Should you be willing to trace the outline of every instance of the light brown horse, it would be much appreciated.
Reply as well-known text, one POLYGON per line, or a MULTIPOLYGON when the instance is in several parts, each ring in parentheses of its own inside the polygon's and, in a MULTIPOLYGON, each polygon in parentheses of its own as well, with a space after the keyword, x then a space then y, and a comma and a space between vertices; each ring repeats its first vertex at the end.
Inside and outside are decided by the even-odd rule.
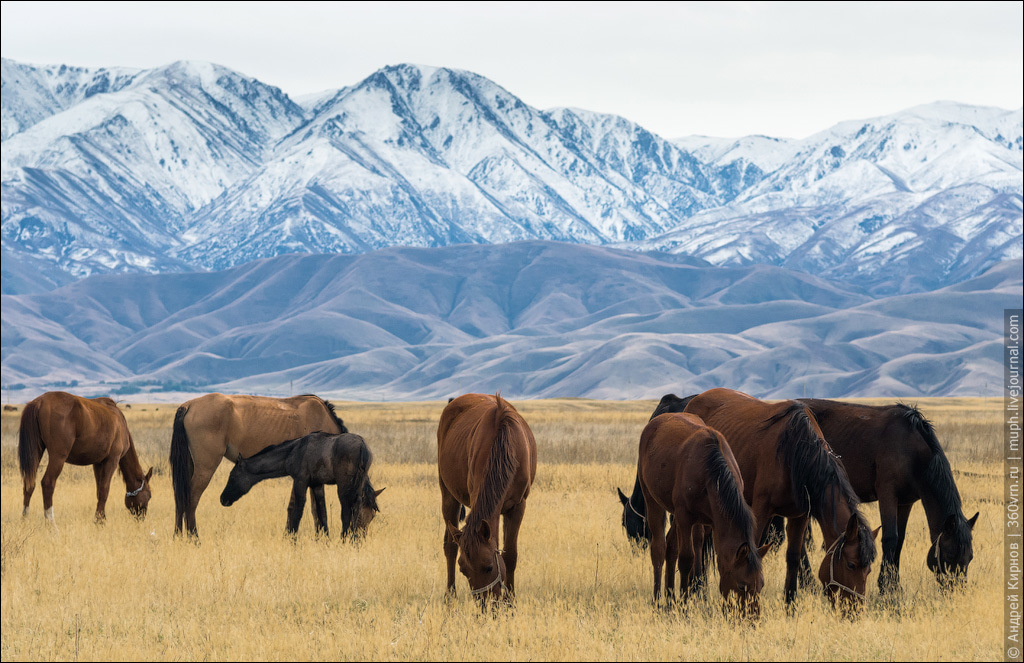
POLYGON ((152 467, 146 473, 140 464, 126 420, 114 401, 105 397, 89 399, 60 391, 45 392, 26 405, 21 417, 18 448, 20 471, 23 479, 24 501, 23 517, 27 515, 43 450, 48 452, 48 464, 42 480, 44 516, 54 522, 53 495, 56 481, 65 463, 93 466, 97 487, 96 521, 105 521, 105 507, 115 469, 119 469, 126 485, 125 505, 136 517, 144 518, 151 496, 152 467))
POLYGON ((451 400, 442 413, 437 431, 439 483, 442 497, 441 510, 446 527, 443 544, 447 565, 447 589, 454 595, 456 553, 460 570, 467 578, 473 595, 486 604, 487 597, 498 602, 504 590, 514 597, 515 576, 518 554, 517 541, 528 495, 536 473, 536 444, 531 429, 513 406, 498 395, 467 394, 451 400), (499 515, 504 519, 504 551, 499 554, 498 533, 499 515), (463 529, 457 529, 461 505, 471 509, 463 529))
POLYGON ((813 517, 821 526, 828 549, 819 569, 819 579, 833 603, 839 598, 844 608, 859 608, 864 602, 867 578, 876 554, 875 543, 879 530, 871 531, 858 510, 859 502, 841 463, 831 451, 813 416, 804 404, 792 400, 770 404, 743 393, 727 389, 713 389, 693 397, 686 405, 685 412, 696 415, 725 436, 736 457, 744 482, 744 497, 751 506, 758 526, 757 541, 761 541, 772 515, 788 517, 785 596, 788 604, 795 598, 801 548, 809 517, 813 517))
MULTIPOLYGON (((184 525, 190 536, 197 536, 196 511, 200 499, 222 459, 226 457, 233 462, 240 457, 247 458, 272 445, 320 431, 336 434, 349 432, 335 413, 333 405, 314 395, 306 395, 284 398, 212 393, 187 401, 178 408, 174 420, 170 456, 176 511, 175 534, 181 533, 184 525)), ((326 531, 326 513, 320 513, 315 505, 324 504, 323 485, 311 489, 314 520, 319 531, 326 531)))
POLYGON ((677 558, 685 598, 698 584, 703 572, 701 554, 706 527, 711 526, 720 576, 720 593, 727 599, 734 593, 741 612, 751 617, 759 615, 759 594, 764 584, 760 560, 770 547, 756 548, 754 517, 743 496, 743 481, 735 457, 724 437, 692 414, 665 414, 651 420, 641 434, 637 475, 645 502, 652 534, 650 550, 654 574, 654 600, 658 601, 662 568, 666 560, 665 512, 675 515, 670 535, 675 534, 675 540, 667 543, 666 596, 671 603, 674 586, 674 568, 677 558))

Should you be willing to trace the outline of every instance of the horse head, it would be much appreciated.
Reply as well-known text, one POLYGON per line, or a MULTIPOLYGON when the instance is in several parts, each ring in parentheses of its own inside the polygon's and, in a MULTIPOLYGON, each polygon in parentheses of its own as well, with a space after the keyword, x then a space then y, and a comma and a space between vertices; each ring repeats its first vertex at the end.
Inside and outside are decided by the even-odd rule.
POLYGON ((838 537, 826 552, 819 569, 818 576, 833 606, 839 608, 845 614, 851 615, 859 610, 865 599, 867 580, 875 554, 874 541, 881 529, 877 528, 872 532, 856 513, 852 513, 849 519, 844 533, 838 537))
POLYGON ((759 595, 764 585, 764 578, 762 568, 762 559, 770 549, 770 543, 758 548, 748 542, 742 542, 738 546, 722 545, 726 550, 735 549, 735 554, 718 555, 718 566, 720 578, 719 589, 727 603, 734 600, 741 616, 757 619, 760 613, 759 602, 759 595))
POLYGON ((376 499, 386 488, 375 491, 367 480, 364 485, 359 497, 352 506, 352 515, 350 531, 343 531, 342 535, 361 536, 380 510, 376 499))
POLYGON ((631 542, 640 546, 646 546, 651 538, 651 532, 648 526, 645 514, 641 510, 634 507, 630 500, 621 490, 617 488, 618 495, 623 507, 623 512, 621 520, 622 525, 626 531, 628 537, 631 542))
POLYGON ((248 471, 246 466, 247 462, 245 459, 239 456, 232 470, 229 475, 227 483, 224 488, 220 497, 220 501, 222 505, 228 507, 232 505, 239 499, 250 491, 257 482, 254 475, 248 471))
POLYGON ((928 550, 927 565, 935 574, 942 589, 949 589, 966 580, 967 569, 973 558, 972 532, 980 512, 968 520, 958 513, 949 515, 942 530, 928 550))
POLYGON ((450 523, 446 523, 448 531, 458 546, 459 550, 458 564, 460 571, 468 580, 472 594, 486 606, 489 598, 491 602, 499 601, 505 588, 506 569, 504 561, 497 549, 496 537, 492 540, 490 523, 481 520, 473 532, 468 525, 461 531, 450 523))
POLYGON ((145 518, 151 496, 151 479, 153 472, 152 466, 143 478, 141 484, 137 489, 127 492, 125 498, 125 505, 132 515, 141 520, 145 518))

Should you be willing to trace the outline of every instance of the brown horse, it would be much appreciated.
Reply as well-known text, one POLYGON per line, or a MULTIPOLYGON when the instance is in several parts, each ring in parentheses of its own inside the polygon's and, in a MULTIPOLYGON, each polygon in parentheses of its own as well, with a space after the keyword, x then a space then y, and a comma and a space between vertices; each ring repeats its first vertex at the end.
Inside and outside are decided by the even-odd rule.
POLYGON ((684 412, 695 414, 726 437, 739 465, 744 482, 744 497, 751 506, 759 529, 756 541, 761 541, 772 515, 788 517, 787 534, 789 541, 786 555, 787 569, 785 592, 787 604, 795 598, 801 548, 809 517, 813 517, 820 525, 829 548, 817 575, 834 605, 839 598, 844 608, 861 606, 864 600, 867 578, 876 554, 875 542, 879 529, 872 532, 858 510, 859 503, 842 465, 832 452, 814 418, 803 403, 792 401, 769 404, 737 391, 725 389, 713 389, 694 396, 687 404, 684 412))
MULTIPOLYGON (((319 431, 336 434, 349 432, 335 413, 333 405, 312 394, 285 398, 212 393, 190 400, 179 407, 174 418, 170 456, 176 511, 175 534, 181 533, 184 524, 190 536, 197 536, 196 511, 200 499, 222 459, 226 457, 234 463, 239 457, 248 458, 270 445, 297 438, 319 431)), ((315 506, 324 503, 323 486, 311 487, 314 520, 319 531, 326 532, 326 524, 315 506)))
POLYGON ((126 420, 114 401, 105 397, 89 399, 61 391, 45 392, 26 405, 21 417, 18 448, 20 471, 23 479, 24 501, 23 517, 27 515, 38 469, 44 449, 48 452, 48 464, 42 480, 44 515, 53 523, 53 494, 56 481, 65 463, 93 466, 97 487, 97 506, 95 516, 98 522, 105 521, 105 507, 115 469, 119 469, 126 485, 125 505, 133 515, 144 519, 151 496, 152 467, 146 473, 140 464, 126 420))
POLYGON ((455 594, 455 565, 457 552, 460 571, 467 577, 472 595, 485 602, 489 595, 495 602, 501 599, 503 590, 514 596, 517 559, 517 541, 528 495, 536 473, 536 443, 530 428, 514 407, 498 395, 467 394, 450 401, 442 413, 437 431, 439 481, 442 498, 441 511, 446 527, 443 544, 447 565, 447 586, 450 593, 455 594), (504 551, 499 554, 498 537, 499 515, 504 519, 504 551), (463 529, 457 529, 462 505, 471 509, 463 529))
POLYGON ((675 518, 670 534, 676 534, 667 547, 666 596, 671 603, 674 586, 674 568, 677 558, 685 598, 698 584, 703 574, 701 554, 706 526, 711 526, 720 575, 719 589, 724 599, 734 592, 741 611, 754 618, 759 614, 759 594, 764 584, 760 558, 769 548, 758 549, 755 540, 755 520, 743 496, 743 480, 733 453, 722 435, 691 414, 666 414, 651 420, 642 432, 639 449, 638 474, 653 537, 649 548, 654 569, 654 601, 659 597, 662 566, 666 560, 665 515, 669 511, 675 518))

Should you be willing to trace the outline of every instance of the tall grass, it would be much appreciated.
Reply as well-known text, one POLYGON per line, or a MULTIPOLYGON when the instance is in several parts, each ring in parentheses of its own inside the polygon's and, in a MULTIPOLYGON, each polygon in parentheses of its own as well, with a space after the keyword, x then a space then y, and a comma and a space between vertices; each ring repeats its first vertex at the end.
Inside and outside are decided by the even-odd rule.
MULTIPOLYGON (((990 660, 999 656, 1002 625, 1002 493, 998 401, 922 401, 919 406, 935 423, 953 464, 968 515, 980 509, 968 589, 945 596, 924 564, 929 542, 922 509, 915 508, 902 561, 903 600, 897 607, 879 600, 872 573, 867 611, 855 622, 836 617, 816 590, 803 591, 794 616, 787 616, 782 602, 784 561, 778 553, 767 559, 762 619, 755 628, 723 617, 716 591, 682 609, 651 606, 652 574, 648 555, 630 548, 619 524, 621 509, 613 488, 632 486, 639 433, 655 403, 612 403, 566 400, 516 403, 538 437, 540 464, 521 533, 517 607, 486 617, 468 600, 466 581, 458 575, 458 598, 446 602, 435 453, 436 422, 444 403, 338 404, 345 423, 367 439, 376 456, 371 473, 375 487, 388 487, 380 499, 382 511, 361 543, 339 541, 340 518, 337 500, 328 492, 331 539, 316 539, 308 513, 294 541, 283 535, 289 487, 287 479, 263 483, 232 507, 222 508, 217 499, 227 477, 226 466, 219 470, 198 509, 201 544, 173 538, 173 501, 166 459, 174 406, 134 406, 127 414, 143 463, 159 469, 148 519, 133 521, 113 491, 106 526, 94 525, 95 488, 91 469, 67 466, 55 489, 56 531, 44 524, 38 488, 28 520, 21 519, 21 488, 15 461, 17 414, 2 416, 0 532, 3 548, 0 648, 3 659, 309 659, 480 660, 484 659, 619 660, 713 659, 990 660)), ((872 524, 879 523, 875 504, 864 509, 872 524)))

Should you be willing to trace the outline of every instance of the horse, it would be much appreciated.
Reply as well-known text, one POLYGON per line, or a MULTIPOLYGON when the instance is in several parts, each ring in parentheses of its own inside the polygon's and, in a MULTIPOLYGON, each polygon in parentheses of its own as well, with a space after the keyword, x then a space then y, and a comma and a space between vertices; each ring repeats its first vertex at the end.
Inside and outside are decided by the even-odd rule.
POLYGON ((114 471, 119 470, 126 486, 125 506, 136 518, 144 519, 151 496, 152 466, 147 472, 142 469, 126 420, 114 401, 106 397, 90 399, 61 391, 45 392, 25 406, 20 421, 18 451, 20 472, 23 479, 24 506, 23 517, 27 516, 31 497, 35 487, 36 476, 44 449, 48 454, 48 464, 42 480, 44 517, 54 523, 53 496, 55 485, 65 463, 93 466, 97 487, 96 521, 102 523, 106 519, 105 508, 114 471))
MULTIPOLYGON (((320 431, 337 434, 350 432, 335 413, 333 405, 314 395, 305 395, 283 398, 212 393, 187 401, 178 408, 174 419, 170 449, 170 461, 175 502, 175 534, 181 534, 184 526, 191 537, 197 537, 196 510, 200 499, 224 456, 235 463, 239 458, 252 456, 267 446, 320 431)), ((310 488, 314 506, 324 501, 322 485, 310 488)), ((326 531, 326 524, 314 507, 313 515, 318 531, 326 531)))
MULTIPOLYGON (((901 404, 871 406, 826 399, 799 399, 812 413, 833 450, 842 459, 850 482, 860 501, 865 503, 878 501, 882 528, 882 559, 878 582, 880 593, 887 593, 899 589, 899 565, 909 517, 915 502, 922 501, 931 541, 925 564, 935 575, 941 587, 946 588, 965 578, 973 555, 972 532, 979 516, 978 511, 968 520, 963 513, 961 499, 948 461, 931 424, 917 408, 901 404)), ((683 411, 689 400, 670 394, 663 397, 655 413, 683 411)), ((801 556, 801 568, 809 566, 805 549, 801 556)), ((774 521, 775 528, 782 529, 782 525, 774 521)))
POLYGON ((735 457, 724 437, 692 414, 665 414, 650 421, 641 433, 637 473, 653 536, 649 547, 654 571, 654 602, 659 596, 662 567, 667 558, 666 597, 671 603, 674 586, 674 567, 677 560, 685 599, 699 584, 703 574, 701 555, 706 526, 711 526, 720 576, 719 591, 726 600, 734 593, 741 612, 755 618, 759 613, 759 595, 764 583, 761 561, 769 546, 758 549, 755 540, 755 519, 743 496, 743 481, 735 457), (665 521, 666 511, 674 514, 674 520, 666 553, 665 521))
POLYGON ((795 599, 801 547, 809 517, 813 517, 820 525, 828 547, 818 572, 824 591, 834 605, 840 605, 844 612, 859 609, 865 600, 866 582, 876 555, 875 539, 880 529, 871 531, 858 509, 859 503, 842 464, 832 451, 807 406, 794 400, 770 404, 738 391, 718 388, 698 394, 687 402, 684 412, 696 415, 725 436, 736 457, 744 482, 744 497, 751 506, 759 529, 757 541, 762 541, 772 514, 787 517, 787 538, 785 598, 788 605, 795 599))
MULTIPOLYGON (((350 433, 334 435, 322 432, 315 433, 267 447, 250 457, 237 459, 220 497, 221 505, 229 507, 250 491, 255 484, 267 479, 290 476, 293 481, 291 498, 288 508, 286 531, 290 534, 296 533, 304 510, 307 488, 336 485, 341 506, 342 538, 363 532, 379 510, 376 498, 384 489, 375 492, 367 475, 373 457, 363 438, 350 433)), ((323 532, 327 536, 326 505, 321 491, 314 494, 313 511, 324 525, 323 532)))
POLYGON ((443 550, 447 565, 447 591, 454 596, 456 553, 460 570, 469 582, 471 594, 485 605, 489 596, 493 602, 500 601, 504 591, 511 599, 515 592, 515 573, 518 557, 517 540, 526 504, 536 472, 536 443, 530 427, 514 407, 499 395, 465 394, 448 402, 441 415, 437 431, 439 484, 441 493, 441 513, 446 527, 443 539, 443 550), (504 525, 504 551, 499 553, 498 538, 499 515, 504 525), (458 528, 460 507, 468 507, 470 511, 463 529, 458 528))

